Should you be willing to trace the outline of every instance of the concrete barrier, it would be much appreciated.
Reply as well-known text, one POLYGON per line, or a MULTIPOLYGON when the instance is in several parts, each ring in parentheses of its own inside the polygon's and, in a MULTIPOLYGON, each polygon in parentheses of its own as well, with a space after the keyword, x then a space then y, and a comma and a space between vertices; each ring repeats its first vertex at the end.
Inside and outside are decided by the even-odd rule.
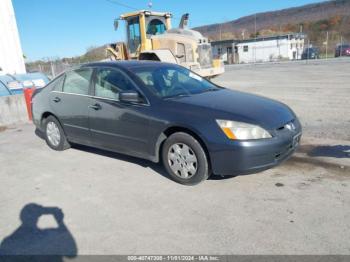
POLYGON ((15 124, 20 123, 28 122, 28 114, 27 112, 25 100, 23 94, 18 95, 6 96, 0 97, 0 126, 6 126, 15 124))

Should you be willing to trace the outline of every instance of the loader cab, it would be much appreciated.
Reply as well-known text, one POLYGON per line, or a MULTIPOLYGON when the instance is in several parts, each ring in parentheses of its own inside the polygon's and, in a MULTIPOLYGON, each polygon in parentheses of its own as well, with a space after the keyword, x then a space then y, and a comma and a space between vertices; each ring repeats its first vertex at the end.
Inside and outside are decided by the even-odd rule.
POLYGON ((126 25, 127 44, 127 48, 131 58, 137 58, 140 52, 150 50, 152 49, 152 45, 151 38, 154 35, 160 35, 164 33, 171 28, 171 13, 164 13, 147 11, 143 10, 144 11, 139 11, 122 15, 120 16, 120 20, 124 20, 126 25))

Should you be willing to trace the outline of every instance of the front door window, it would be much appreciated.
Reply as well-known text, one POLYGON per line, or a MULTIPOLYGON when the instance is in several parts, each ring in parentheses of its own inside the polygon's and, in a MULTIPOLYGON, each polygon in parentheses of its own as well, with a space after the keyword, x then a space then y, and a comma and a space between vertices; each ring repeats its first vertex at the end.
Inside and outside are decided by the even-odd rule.
POLYGON ((129 52, 131 53, 135 53, 139 47, 139 46, 141 42, 140 28, 139 19, 138 17, 133 17, 135 18, 130 18, 128 21, 128 29, 127 27, 128 35, 128 40, 129 52))

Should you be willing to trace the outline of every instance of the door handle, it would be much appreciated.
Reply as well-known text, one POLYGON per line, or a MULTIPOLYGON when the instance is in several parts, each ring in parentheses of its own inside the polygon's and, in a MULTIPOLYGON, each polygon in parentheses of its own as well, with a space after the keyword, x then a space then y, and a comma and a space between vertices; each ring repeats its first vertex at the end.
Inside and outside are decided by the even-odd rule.
POLYGON ((57 103, 61 101, 62 100, 58 97, 56 97, 52 100, 56 103, 57 103))
POLYGON ((102 108, 100 104, 96 103, 97 104, 91 105, 88 107, 95 110, 100 110, 102 108))

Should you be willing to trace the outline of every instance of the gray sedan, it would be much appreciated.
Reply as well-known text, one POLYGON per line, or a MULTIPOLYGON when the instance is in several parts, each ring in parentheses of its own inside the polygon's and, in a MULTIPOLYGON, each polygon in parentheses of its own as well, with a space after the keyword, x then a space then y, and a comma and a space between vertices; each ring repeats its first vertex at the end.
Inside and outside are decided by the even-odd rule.
POLYGON ((53 150, 65 150, 73 143, 81 144, 134 156, 162 163, 172 179, 182 184, 193 185, 207 179, 211 174, 227 176, 255 173, 277 165, 291 156, 298 146, 301 136, 301 126, 296 116, 289 107, 281 103, 267 98, 231 90, 216 85, 185 68, 172 64, 153 62, 128 61, 87 64, 58 76, 44 88, 36 92, 33 98, 33 116, 35 125, 45 133, 47 143, 53 150))

